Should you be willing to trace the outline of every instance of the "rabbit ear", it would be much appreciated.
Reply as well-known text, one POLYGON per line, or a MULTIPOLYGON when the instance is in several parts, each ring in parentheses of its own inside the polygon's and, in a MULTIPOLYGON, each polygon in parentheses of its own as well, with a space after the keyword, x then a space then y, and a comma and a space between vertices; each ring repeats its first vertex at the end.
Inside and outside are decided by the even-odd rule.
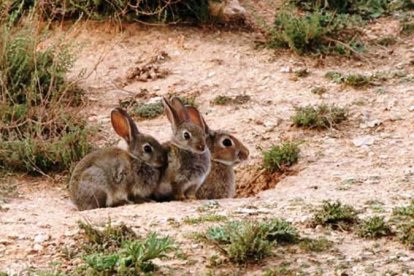
POLYGON ((204 119, 198 110, 194 107, 190 106, 186 106, 187 111, 189 116, 190 121, 195 124, 199 126, 207 133, 207 128, 204 119))
POLYGON ((117 108, 111 111, 111 119, 112 125, 117 134, 121 137, 129 144, 134 140, 135 140, 139 133, 138 129, 135 123, 132 119, 127 113, 126 111, 120 108, 117 108))
POLYGON ((165 113, 168 119, 171 124, 173 130, 175 131, 180 123, 179 118, 176 112, 171 105, 167 99, 163 97, 162 102, 163 102, 164 110, 165 113))
POLYGON ((171 100, 171 104, 174 109, 176 112, 180 121, 180 122, 187 121, 187 122, 191 120, 190 119, 188 112, 186 108, 182 102, 178 97, 173 97, 171 100))

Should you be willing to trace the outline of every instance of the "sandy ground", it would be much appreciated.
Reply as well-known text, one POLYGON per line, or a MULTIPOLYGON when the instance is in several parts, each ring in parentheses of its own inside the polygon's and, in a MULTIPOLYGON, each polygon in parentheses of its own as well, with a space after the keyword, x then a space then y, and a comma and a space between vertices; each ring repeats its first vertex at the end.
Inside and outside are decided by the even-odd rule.
MULTIPOLYGON (((305 221, 312 216, 312 209, 326 200, 338 200, 351 205, 361 212, 361 218, 374 214, 390 216, 393 207, 405 205, 414 197, 414 89, 413 82, 388 81, 376 87, 358 90, 332 83, 323 76, 329 71, 372 73, 378 71, 403 70, 413 75, 414 68, 409 62, 414 59, 414 37, 405 38, 389 48, 376 48, 367 60, 359 61, 336 58, 321 59, 300 57, 284 51, 276 51, 255 48, 255 35, 251 32, 168 27, 158 28, 127 26, 122 33, 109 27, 85 24, 75 38, 81 45, 73 76, 84 68, 92 74, 81 84, 88 90, 89 106, 84 112, 91 124, 101 124, 101 130, 97 139, 101 145, 118 139, 110 127, 109 112, 120 100, 135 95, 146 88, 149 95, 163 96, 170 93, 197 96, 197 102, 211 128, 228 130, 243 141, 251 151, 250 159, 237 169, 238 182, 250 181, 251 175, 245 168, 261 165, 261 149, 287 139, 302 140, 300 162, 295 167, 297 174, 285 178, 274 188, 248 198, 220 200, 218 213, 238 218, 255 218, 282 217, 294 223, 305 236, 324 236, 335 242, 335 250, 316 254, 279 251, 259 265, 209 267, 209 257, 217 253, 213 248, 193 242, 188 236, 191 232, 202 230, 211 224, 192 226, 181 223, 183 218, 199 215, 198 207, 205 205, 205 201, 156 203, 78 212, 69 200, 65 181, 21 178, 4 179, 17 185, 17 196, 13 196, 1 207, 9 209, 0 213, 0 271, 26 275, 30 269, 51 270, 55 267, 70 269, 78 265, 78 260, 68 261, 62 255, 62 248, 76 245, 77 220, 82 219, 98 224, 107 222, 109 217, 114 223, 124 222, 140 233, 156 230, 174 237, 188 256, 186 260, 167 261, 159 273, 178 275, 202 275, 209 271, 220 273, 232 272, 248 275, 261 275, 263 270, 285 263, 307 275, 386 275, 414 275, 414 254, 394 239, 364 240, 352 233, 336 232, 307 228, 305 221), (291 126, 290 118, 294 113, 294 106, 329 103, 349 108, 350 120, 337 128, 325 131, 302 130, 291 126), (167 53, 170 58, 160 65, 171 72, 165 79, 119 85, 126 76, 128 69, 162 52, 167 53), (244 105, 232 106, 214 106, 209 102, 218 95, 234 96, 247 94, 253 99, 244 105), (293 70, 307 67, 310 72, 309 77, 297 79, 292 73, 285 73, 287 66, 293 70), (366 136, 374 143, 357 147, 353 140, 366 136), (325 86, 328 92, 320 96, 310 93, 314 86, 325 86), (176 219, 179 227, 173 227, 167 219, 176 219), (371 207, 373 201, 380 202, 381 209, 371 207), (379 125, 373 126, 375 119, 379 125)), ((161 141, 166 141, 170 135, 170 129, 165 116, 138 122, 140 130, 153 135, 161 141)), ((374 37, 395 31, 399 24, 391 21, 381 21, 369 28, 367 35, 374 37)))

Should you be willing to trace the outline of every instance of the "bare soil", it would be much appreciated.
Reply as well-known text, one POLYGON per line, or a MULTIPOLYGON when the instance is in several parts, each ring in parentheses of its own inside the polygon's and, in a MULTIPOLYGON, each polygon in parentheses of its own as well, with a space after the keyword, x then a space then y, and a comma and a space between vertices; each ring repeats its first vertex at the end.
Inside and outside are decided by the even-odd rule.
MULTIPOLYGON (((113 223, 123 222, 140 233, 154 231, 171 236, 178 241, 187 259, 162 261, 158 274, 189 275, 200 275, 206 272, 251 275, 260 275, 268 268, 275 268, 283 263, 307 275, 414 275, 414 254, 395 239, 363 240, 352 233, 307 227, 306 222, 312 215, 312 210, 321 204, 323 200, 339 200, 361 211, 360 218, 375 214, 390 217, 393 207, 405 205, 414 197, 414 81, 391 80, 374 87, 358 90, 332 83, 324 77, 325 72, 362 73, 403 70, 412 75, 414 70, 414 36, 400 38, 396 45, 386 48, 375 46, 363 61, 337 57, 322 58, 297 56, 287 51, 256 48, 255 33, 246 31, 175 27, 146 27, 127 24, 121 32, 111 25, 84 22, 70 37, 81 45, 73 76, 85 69, 91 73, 81 83, 87 90, 89 103, 83 112, 92 125, 100 125, 100 132, 96 138, 100 146, 119 141, 110 126, 109 118, 110 110, 118 105, 119 101, 128 97, 149 98, 171 94, 190 96, 195 95, 199 108, 212 129, 226 129, 244 142, 251 152, 250 159, 236 169, 240 196, 250 196, 245 198, 219 200, 218 213, 237 219, 281 217, 291 221, 306 236, 314 237, 323 236, 334 242, 334 250, 317 254, 281 249, 261 263, 236 266, 230 264, 212 265, 209 258, 220 253, 213 247, 195 242, 188 236, 193 232, 202 230, 215 223, 205 223, 197 226, 183 224, 182 219, 201 215, 197 208, 206 205, 206 201, 151 203, 79 212, 69 200, 65 179, 15 177, 2 179, 2 186, 13 182, 17 189, 17 195, 9 196, 0 213, 0 271, 25 275, 32 271, 50 271, 56 268, 70 271, 80 263, 80 259, 67 258, 68 250, 77 246, 78 220, 86 220, 96 224, 106 223, 109 217, 113 223), (294 115, 294 106, 321 103, 334 104, 349 108, 349 120, 335 129, 320 131, 303 130, 291 126, 290 116, 294 115), (285 140, 302 141, 300 162, 290 172, 270 180, 263 176, 256 177, 261 165, 261 150, 285 140), (123 82, 131 69, 163 52, 167 53, 170 58, 159 64, 160 70, 168 70, 169 74, 159 78, 123 82), (210 103, 218 95, 234 96, 249 95, 252 99, 243 105, 215 106, 210 103), (298 78, 292 73, 285 73, 287 67, 293 70, 307 68, 311 74, 305 78, 298 78), (355 146, 355 139, 368 136, 373 144, 355 146), (312 94, 311 89, 317 86, 327 87, 327 92, 321 95, 312 94), (377 202, 382 208, 374 208, 372 202, 377 202), (376 119, 379 125, 371 124, 376 119), (171 225, 172 218, 177 224, 171 225)), ((160 141, 167 141, 170 135, 170 128, 164 115, 155 119, 138 121, 140 131, 156 136, 160 141)), ((398 32, 398 22, 391 19, 382 19, 366 28, 366 37, 373 38, 398 32)))

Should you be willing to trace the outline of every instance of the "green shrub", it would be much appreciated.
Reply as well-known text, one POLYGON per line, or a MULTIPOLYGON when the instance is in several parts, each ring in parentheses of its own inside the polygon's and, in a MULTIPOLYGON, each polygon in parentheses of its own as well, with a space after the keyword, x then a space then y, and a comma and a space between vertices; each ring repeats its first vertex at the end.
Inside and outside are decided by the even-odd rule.
POLYGON ((411 249, 414 249, 414 222, 412 219, 410 222, 399 225, 398 230, 398 238, 401 243, 405 245, 411 249))
POLYGON ((221 248, 222 252, 226 254, 232 262, 241 263, 248 261, 258 261, 271 254, 271 249, 276 243, 285 244, 291 244, 299 242, 299 235, 297 229, 293 227, 290 223, 282 219, 273 219, 269 221, 232 221, 217 227, 210 227, 204 235, 205 239, 212 242, 221 248))
POLYGON ((260 225, 262 229, 266 232, 266 239, 270 241, 275 241, 279 244, 293 244, 298 242, 299 238, 299 234, 297 229, 290 223, 285 220, 281 219, 272 219, 272 220, 264 222, 260 225))
POLYGON ((263 152, 263 160, 264 168, 268 171, 272 173, 279 171, 283 171, 287 167, 291 166, 297 162, 299 158, 300 151, 297 143, 291 142, 284 142, 279 146, 274 145, 268 150, 263 152))
POLYGON ((326 226, 330 226, 334 229, 348 229, 352 225, 357 223, 358 221, 357 213, 354 208, 348 205, 343 205, 340 201, 333 202, 324 201, 322 206, 315 214, 313 218, 313 224, 318 225, 326 226))
POLYGON ((313 129, 325 129, 337 126, 340 123, 347 119, 347 113, 346 109, 332 105, 331 106, 324 104, 316 106, 310 106, 300 107, 296 108, 296 114, 293 116, 291 118, 294 124, 299 127, 303 127, 313 129))
POLYGON ((227 220, 227 217, 222 215, 216 214, 207 214, 205 215, 200 215, 202 216, 191 218, 193 217, 187 217, 184 219, 184 223, 189 224, 195 225, 200 224, 206 222, 218 222, 227 220))
POLYGON ((325 238, 312 239, 308 238, 303 238, 299 243, 299 247, 306 252, 321 252, 326 251, 332 248, 333 246, 333 242, 328 240, 325 238))
POLYGON ((359 32, 353 31, 351 36, 349 30, 354 28, 360 21, 356 18, 346 15, 337 15, 336 13, 315 11, 303 15, 290 9, 282 9, 276 16, 274 26, 270 34, 268 45, 273 48, 288 48, 300 54, 308 52, 328 53, 332 52, 336 52, 340 54, 351 54, 362 50, 357 36, 359 32))
POLYGON ((114 19, 112 20, 131 22, 135 21, 156 22, 163 22, 161 23, 173 22, 194 23, 205 22, 212 19, 209 14, 208 0, 187 0, 169 1, 163 0, 157 1, 147 0, 135 2, 130 0, 98 1, 82 0, 78 1, 66 0, 61 1, 53 0, 38 1, 34 0, 5 0, 7 1, 3 8, 5 14, 12 16, 17 17, 27 10, 34 8, 38 14, 45 18, 54 19, 77 19, 82 17, 95 20, 114 19))
POLYGON ((161 102, 156 102, 158 103, 141 104, 132 109, 131 113, 141 118, 144 118, 149 119, 157 117, 163 114, 164 110, 163 106, 161 102))
POLYGON ((66 75, 72 66, 74 59, 70 45, 65 43, 61 40, 40 50, 39 45, 43 43, 46 38, 33 24, 37 19, 30 15, 18 26, 14 27, 10 25, 2 24, 0 32, 0 168, 11 171, 23 171, 31 173, 44 173, 69 169, 73 163, 77 161, 90 151, 92 147, 87 138, 91 131, 87 126, 86 121, 80 117, 79 110, 82 100, 83 91, 78 87, 76 82, 67 80, 66 75))
POLYGON ((384 217, 377 216, 373 216, 373 217, 367 219, 363 221, 359 227, 358 235, 361 237, 368 238, 379 238, 385 236, 390 236, 392 233, 390 226, 385 222, 384 217))
POLYGON ((393 215, 396 216, 400 216, 409 217, 414 219, 414 200, 412 200, 408 206, 402 207, 397 207, 393 209, 393 215))
POLYGON ((175 249, 173 242, 169 237, 160 238, 154 233, 150 233, 145 240, 128 240, 124 242, 119 250, 113 253, 94 253, 83 257, 86 263, 92 271, 92 273, 105 273, 125 275, 136 275, 142 272, 150 272, 155 270, 155 265, 152 260, 166 257, 166 253, 167 253, 175 249))
POLYGON ((217 105, 227 105, 231 103, 233 99, 232 98, 227 96, 220 95, 216 97, 211 101, 212 104, 217 105))

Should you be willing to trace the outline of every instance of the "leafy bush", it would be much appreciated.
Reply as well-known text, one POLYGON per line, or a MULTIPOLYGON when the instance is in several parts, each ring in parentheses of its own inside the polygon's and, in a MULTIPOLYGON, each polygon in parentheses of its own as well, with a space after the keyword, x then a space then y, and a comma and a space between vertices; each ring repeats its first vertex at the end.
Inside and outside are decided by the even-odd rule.
POLYGON ((334 127, 340 123, 347 119, 347 114, 346 109, 338 107, 333 105, 329 106, 325 104, 315 106, 310 106, 300 107, 296 108, 296 114, 290 118, 296 126, 314 129, 325 129, 329 128, 334 127))
POLYGON ((160 238, 154 233, 150 233, 145 240, 129 240, 125 241, 117 252, 113 253, 95 253, 90 255, 86 255, 84 259, 89 267, 91 268, 94 273, 112 273, 124 275, 135 275, 141 272, 149 272, 155 270, 155 266, 152 261, 157 258, 164 258, 168 252, 172 251, 175 247, 172 240, 168 237, 160 238))
POLYGON ((193 23, 204 22, 210 19, 208 7, 208 0, 182 0, 174 1, 162 0, 156 1, 148 0, 140 1, 120 0, 108 1, 110 0, 98 1, 82 0, 78 1, 66 0, 61 1, 53 0, 35 1, 37 0, 9 0, 4 4, 4 8, 6 14, 17 16, 30 9, 35 8, 38 14, 46 18, 57 19, 76 19, 84 17, 96 20, 101 20, 110 18, 115 20, 126 21, 165 22, 186 22, 193 23))
POLYGON ((328 240, 325 238, 312 239, 308 238, 305 238, 300 241, 299 246, 300 248, 306 252, 322 252, 328 250, 333 247, 333 242, 328 240))
POLYGON ((346 15, 337 15, 336 13, 316 11, 302 15, 290 9, 282 9, 276 16, 274 26, 270 34, 268 45, 273 48, 288 48, 300 54, 308 52, 328 53, 332 52, 336 52, 340 54, 349 54, 357 52, 361 50, 361 44, 358 39, 358 33, 354 27, 361 22, 356 18, 346 15))
POLYGON ((407 246, 411 249, 414 249, 414 221, 411 220, 410 222, 399 225, 398 230, 399 231, 398 235, 399 241, 403 244, 407 246))
POLYGON ((315 214, 313 218, 313 223, 316 225, 330 226, 334 229, 346 229, 350 226, 358 222, 357 213, 354 208, 348 205, 343 205, 340 201, 333 202, 324 201, 322 206, 315 214))
POLYGON ((392 233, 390 226, 385 222, 384 217, 376 216, 374 216, 363 221, 360 226, 359 229, 358 234, 360 237, 369 238, 377 238, 391 235, 392 233))
POLYGON ((261 223, 261 227, 266 233, 266 239, 270 241, 275 241, 279 244, 293 244, 298 242, 299 238, 299 234, 297 229, 290 223, 285 220, 281 219, 272 219, 272 220, 261 223))
POLYGON ((279 146, 274 145, 268 150, 263 152, 263 158, 264 168, 268 171, 272 173, 278 171, 282 171, 286 168, 294 164, 298 161, 300 151, 297 143, 291 142, 284 142, 279 146))
POLYGON ((82 102, 83 91, 73 82, 66 79, 66 74, 70 69, 74 60, 70 45, 60 41, 38 50, 46 38, 33 26, 36 18, 30 16, 16 28, 4 23, 0 31, 0 168, 15 171, 25 171, 31 173, 42 173, 65 170, 91 150, 91 146, 87 139, 88 135, 91 131, 87 126, 85 121, 79 115, 79 106, 82 102))
POLYGON ((297 243, 299 240, 299 235, 297 230, 289 223, 282 219, 273 219, 269 221, 254 222, 246 221, 232 221, 218 227, 210 227, 205 234, 206 239, 213 242, 223 250, 232 262, 241 263, 248 261, 257 261, 262 259, 271 253, 271 249, 276 243, 287 244, 297 243))
POLYGON ((410 217, 414 219, 414 200, 412 200, 408 206, 402 207, 397 207, 393 209, 393 215, 396 216, 401 216, 410 217))

